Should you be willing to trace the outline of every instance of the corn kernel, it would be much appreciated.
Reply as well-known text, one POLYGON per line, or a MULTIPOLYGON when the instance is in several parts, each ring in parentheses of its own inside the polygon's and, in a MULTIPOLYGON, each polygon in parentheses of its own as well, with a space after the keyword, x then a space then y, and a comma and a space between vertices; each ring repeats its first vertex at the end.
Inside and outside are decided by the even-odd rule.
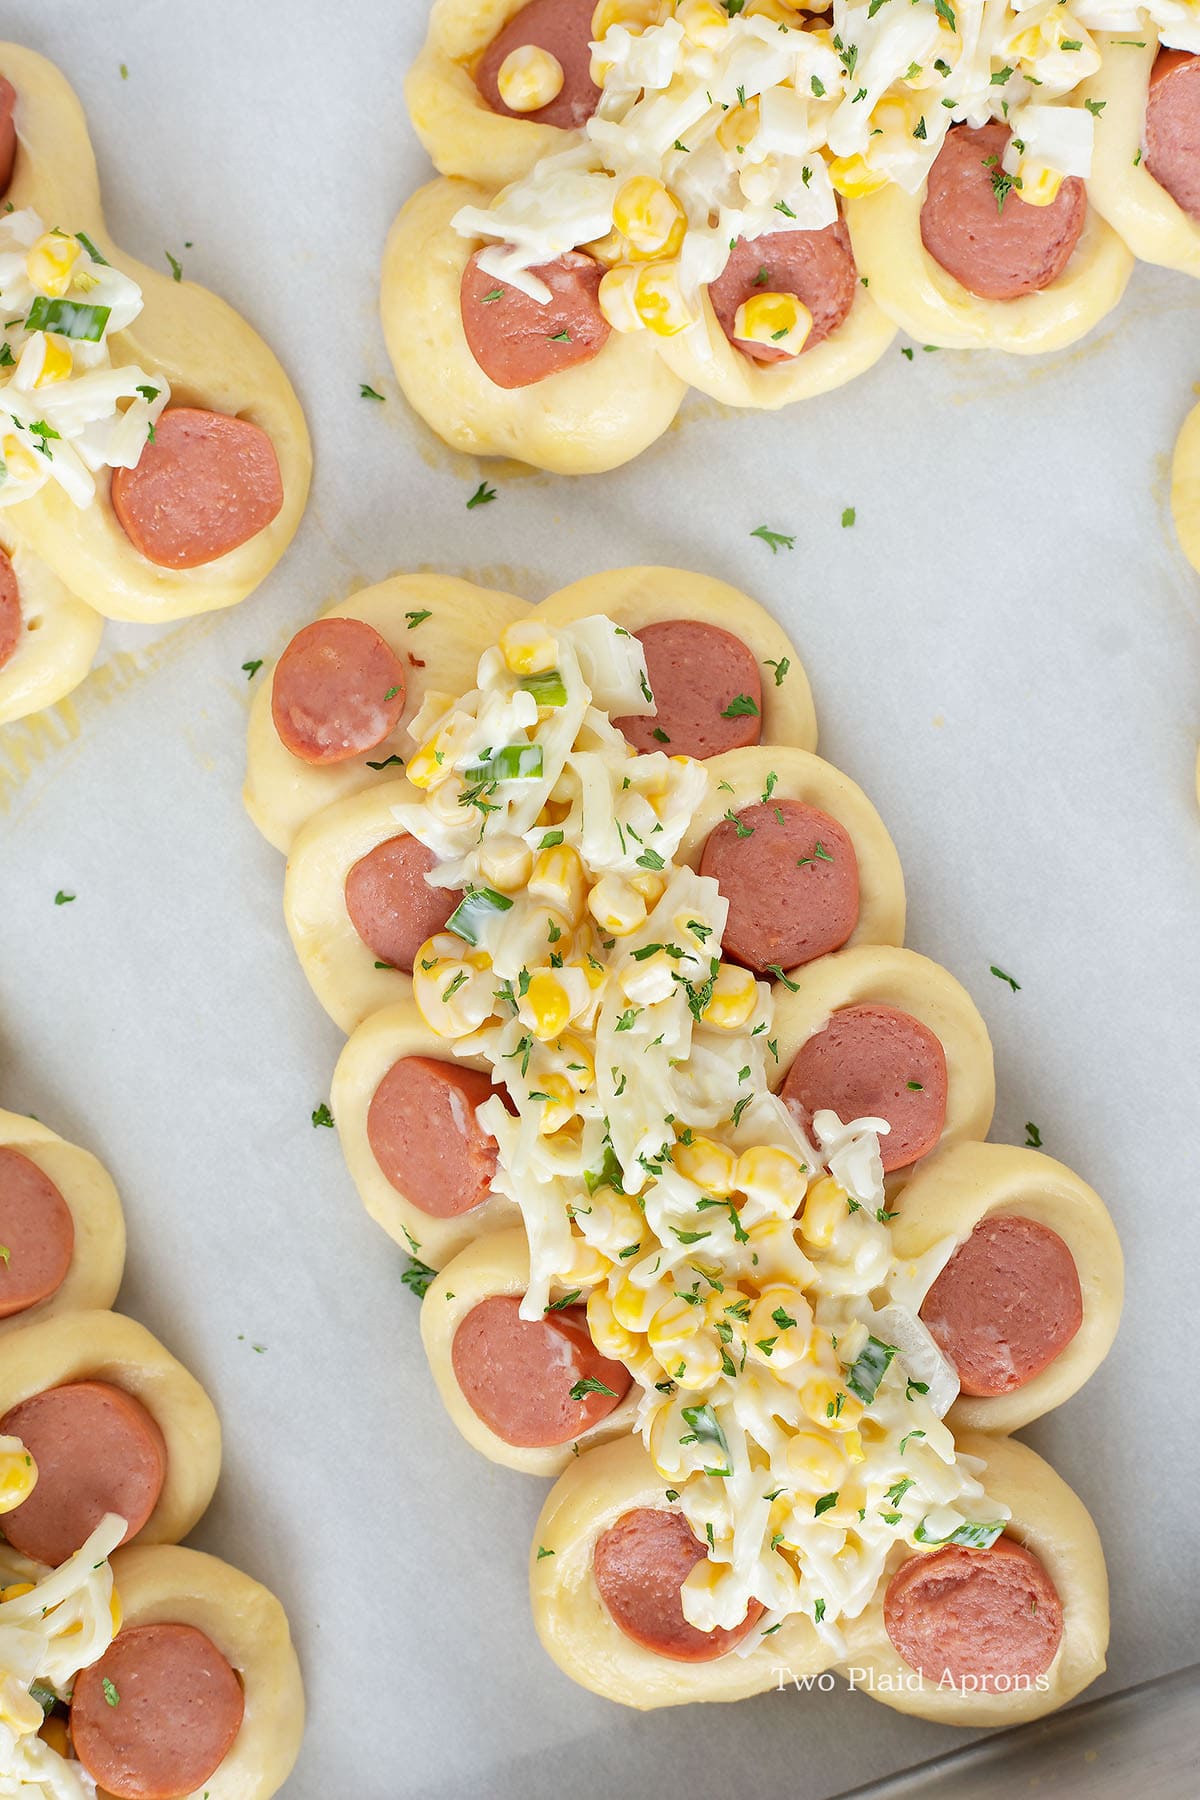
POLYGON ((637 306, 637 293, 640 269, 629 263, 619 263, 614 267, 609 268, 601 279, 598 289, 598 303, 603 316, 612 329, 624 333, 630 333, 644 328, 644 322, 637 306))
POLYGON ((657 336, 673 336, 695 323, 695 316, 685 302, 680 284, 677 265, 673 263, 655 263, 643 267, 638 273, 635 291, 635 306, 642 323, 657 336))
POLYGON ((0 1604, 20 1597, 33 1591, 35 1584, 28 1582, 16 1582, 0 1588, 0 1604))
POLYGON ((687 228, 686 216, 680 203, 662 182, 651 176, 640 175, 629 178, 620 189, 613 205, 613 226, 627 240, 632 260, 675 256, 682 242, 687 228))
POLYGON ((544 1136, 550 1136, 561 1130, 575 1114, 575 1092, 567 1078, 558 1072, 538 1077, 537 1090, 547 1095, 548 1099, 542 1103, 542 1111, 539 1123, 539 1133, 544 1136))
POLYGON ((834 1491, 839 1487, 844 1470, 844 1459, 840 1445, 835 1439, 818 1432, 800 1432, 788 1439, 785 1454, 786 1467, 795 1484, 803 1492, 817 1495, 834 1491))
POLYGON ((761 107, 757 97, 753 97, 745 104, 730 108, 715 131, 717 139, 724 150, 736 152, 745 148, 757 133, 761 120, 761 107))
POLYGON ((561 93, 564 82, 564 68, 555 56, 541 46, 526 44, 516 48, 505 57, 497 74, 497 87, 503 104, 515 113, 531 113, 548 105, 561 93))
POLYGON ((670 13, 669 0, 599 0, 592 15, 591 30, 593 40, 601 40, 614 25, 621 25, 635 34, 654 24, 661 23, 670 13))
POLYGON ((866 1453, 863 1443, 861 1433, 858 1429, 851 1429, 845 1433, 842 1439, 843 1448, 847 1460, 852 1463, 858 1463, 865 1460, 866 1453))
POLYGON ((889 177, 885 174, 872 169, 860 154, 832 158, 829 168, 831 183, 838 194, 846 198, 861 198, 877 192, 889 184, 889 177))
POLYGON ((785 1218, 767 1218, 748 1227, 749 1250, 758 1260, 754 1266, 777 1282, 782 1281, 800 1290, 806 1289, 815 1281, 816 1271, 796 1239, 793 1220, 785 1218))
POLYGON ((477 851, 479 873, 486 885, 504 892, 514 892, 528 885, 533 864, 533 854, 521 838, 499 832, 495 836, 484 839, 477 851))
POLYGON ((44 350, 42 367, 33 384, 37 389, 69 378, 73 371, 73 357, 70 347, 58 337, 47 335, 44 340, 44 350))
POLYGON ((666 1372, 682 1386, 702 1393, 712 1387, 723 1373, 720 1342, 712 1335, 704 1333, 690 1339, 676 1351, 672 1352, 662 1366, 666 1372))
POLYGON ((547 1042, 559 1036, 570 1020, 572 1011, 571 999, 566 987, 553 971, 539 970, 532 975, 525 998, 529 1012, 533 1020, 533 1034, 539 1041, 547 1042))
POLYGON ((684 1178, 693 1182, 708 1194, 723 1198, 733 1191, 736 1158, 730 1149, 703 1136, 694 1136, 690 1142, 677 1141, 672 1154, 673 1165, 684 1178))
POLYGON ((802 1408, 810 1419, 828 1431, 843 1434, 856 1430, 861 1420, 863 1411, 862 1403, 839 1382, 824 1374, 817 1374, 802 1385, 799 1396, 802 1408))
POLYGON ((772 1284, 763 1290, 751 1310, 746 1326, 746 1334, 754 1359, 778 1370, 793 1368, 808 1357, 812 1339, 812 1313, 808 1302, 794 1288, 780 1284, 772 1284))
POLYGON ((745 16, 750 17, 758 16, 767 18, 776 23, 794 26, 797 20, 798 0, 793 5, 792 0, 747 0, 744 10, 745 16))
POLYGON ((1036 207, 1050 206, 1058 196, 1064 177, 1060 172, 1051 168, 1044 162, 1028 159, 1021 162, 1018 174, 1018 185, 1013 189, 1017 196, 1027 204, 1036 207))
POLYGON ((53 297, 60 297, 66 294, 70 286, 74 266, 83 250, 77 240, 60 231, 55 230, 44 234, 26 254, 26 270, 31 284, 43 294, 53 297))
POLYGON ((633 1283, 629 1278, 622 1276, 617 1279, 611 1290, 612 1311, 618 1323, 631 1332, 645 1333, 655 1314, 668 1298, 670 1290, 662 1283, 656 1283, 647 1289, 633 1283))
POLYGON ((638 871, 629 877, 629 884, 643 898, 649 909, 656 905, 665 890, 665 884, 662 877, 650 871, 638 871))
POLYGON ((628 257, 628 245, 620 233, 614 230, 602 237, 584 244, 582 248, 607 269, 611 269, 628 257))
POLYGON ((807 1181, 798 1159, 790 1153, 772 1146, 756 1145, 743 1152, 738 1158, 734 1179, 736 1190, 781 1218, 791 1218, 805 1195, 807 1181))
POLYGON ((588 895, 588 910, 604 932, 614 936, 625 936, 636 930, 645 921, 647 910, 644 899, 630 883, 613 874, 606 874, 597 882, 588 895))
POLYGON ((722 962, 714 979, 711 997, 701 1011, 704 1024, 720 1030, 740 1030, 754 1014, 758 999, 757 986, 753 973, 732 964, 722 962))
POLYGON ((532 620, 514 621, 506 627, 499 640, 499 646, 507 666, 514 675, 525 676, 547 672, 557 667, 558 647, 555 639, 544 627, 532 620))
POLYGON ((723 6, 716 4, 716 0, 682 0, 676 9, 675 16, 689 41, 699 47, 706 49, 718 49, 722 46, 729 27, 729 15, 723 6))
POLYGON ((8 1436, 0 1439, 0 1514, 8 1513, 28 1498, 37 1483, 38 1471, 33 1458, 19 1438, 8 1436))
POLYGON ((577 926, 584 916, 587 879, 580 856, 572 846, 563 844, 540 851, 533 861, 527 884, 528 892, 535 898, 545 901, 565 915, 572 927, 577 926))
POLYGON ((640 1338, 618 1322, 608 1293, 602 1288, 595 1288, 589 1296, 586 1305, 588 1329, 594 1343, 604 1356, 628 1364, 642 1352, 643 1347, 640 1338))
POLYGON ((656 1312, 647 1325, 647 1337, 650 1348, 664 1365, 671 1351, 682 1347, 708 1325, 704 1304, 690 1302, 673 1293, 656 1312))
POLYGON ((593 1085, 595 1078, 595 1067, 592 1052, 585 1041, 574 1034, 568 1033, 562 1037, 559 1047, 565 1060, 564 1074, 568 1077, 577 1093, 584 1093, 593 1085))
POLYGON ((405 772, 410 783, 420 789, 428 790, 443 780, 450 771, 446 766, 445 755, 436 737, 423 745, 409 761, 405 772))
POLYGON ((781 292, 763 292, 753 296, 738 307, 735 317, 734 334, 737 339, 796 354, 800 353, 812 329, 813 317, 808 307, 793 294, 781 292))
POLYGON ((838 1224, 848 1216, 848 1197, 844 1188, 831 1176, 817 1178, 808 1189, 800 1221, 801 1234, 808 1247, 820 1249, 829 1247, 838 1224))
POLYGON ((45 465, 26 443, 12 433, 7 433, 2 442, 2 456, 8 479, 12 481, 36 479, 43 473, 45 465))

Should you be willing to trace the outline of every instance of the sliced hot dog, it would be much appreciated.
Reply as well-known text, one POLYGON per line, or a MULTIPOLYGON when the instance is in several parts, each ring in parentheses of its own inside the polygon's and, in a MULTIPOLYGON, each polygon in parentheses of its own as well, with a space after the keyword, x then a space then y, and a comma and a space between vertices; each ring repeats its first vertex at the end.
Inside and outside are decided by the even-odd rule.
POLYGON ((241 1729, 245 1704, 242 1686, 230 1663, 204 1632, 188 1624, 154 1623, 122 1629, 102 1658, 76 1676, 71 1702, 70 1731, 77 1758, 101 1790, 117 1800, 176 1800, 199 1791, 220 1766, 241 1729))
POLYGON ((684 1616, 680 1588, 692 1569, 707 1553, 680 1512, 640 1507, 623 1515, 598 1538, 593 1553, 593 1568, 599 1594, 618 1627, 630 1638, 657 1655, 683 1662, 709 1661, 723 1655, 746 1636, 763 1613, 762 1605, 753 1600, 742 1623, 736 1629, 697 1630, 684 1616))
POLYGON ((657 622, 634 632, 645 652, 648 680, 657 705, 657 715, 616 718, 613 722, 639 753, 662 752, 702 759, 760 742, 762 693, 760 673, 754 655, 740 638, 718 626, 685 619, 657 622))
POLYGON ((854 302, 858 278, 856 264, 847 227, 841 218, 820 231, 785 231, 737 241, 720 276, 708 288, 716 318, 729 341, 751 360, 767 363, 794 359, 794 354, 779 347, 738 339, 734 333, 738 307, 761 292, 790 293, 798 297, 811 313, 813 322, 800 354, 815 347, 842 325, 854 302))
POLYGON ((1001 1691, 1016 1677, 1034 1678, 1046 1672, 1055 1657, 1062 1634, 1063 1614, 1060 1598, 1040 1559, 1013 1539, 1003 1536, 987 1549, 948 1545, 932 1553, 914 1556, 902 1564, 890 1581, 884 1601, 884 1623, 893 1644, 905 1661, 929 1680, 978 1681, 983 1689, 1001 1691))
POLYGON ((1009 1214, 993 1214, 982 1219, 954 1254, 927 1294, 919 1314, 957 1371, 964 1394, 986 1396, 1009 1393, 1025 1385, 1051 1363, 1070 1342, 1082 1323, 1083 1305, 1077 1268, 1068 1246, 1058 1234, 1040 1222, 1009 1214))
POLYGON ((72 1214, 57 1186, 28 1158, 10 1147, 0 1147, 0 1318, 8 1318, 53 1296, 69 1271, 74 1247, 74 1224, 72 1214))
POLYGON ((605 345, 611 330, 600 309, 597 292, 604 271, 594 257, 572 250, 555 261, 532 270, 551 290, 551 299, 545 304, 481 271, 477 251, 464 268, 460 296, 463 329, 470 352, 487 378, 502 389, 520 389, 593 359, 605 345))
POLYGON ((1160 50, 1151 69, 1145 124, 1145 161, 1147 170, 1185 212, 1200 221, 1200 56, 1179 50, 1160 50))
POLYGON ((575 1306, 546 1314, 541 1320, 527 1321, 519 1317, 520 1297, 496 1294, 477 1304, 458 1326, 451 1349, 455 1378, 476 1415, 502 1440, 517 1447, 540 1448, 574 1441, 612 1412, 628 1391, 632 1378, 624 1366, 602 1357, 589 1336, 584 1308, 575 1306), (599 1384, 574 1397, 578 1384, 599 1384))
POLYGON ((407 682, 404 666, 381 635, 364 620, 336 617, 315 621, 295 635, 279 660, 273 681, 272 715, 279 738, 289 752, 312 765, 335 764, 356 758, 379 746, 396 728, 404 710, 407 682))
POLYGON ((815 1111, 831 1108, 844 1124, 862 1117, 882 1117, 893 1127, 879 1142, 884 1171, 906 1167, 928 1153, 939 1142, 945 1122, 948 1080, 945 1052, 939 1039, 923 1023, 897 1008, 878 1003, 839 1008, 824 1028, 800 1047, 780 1092, 808 1133, 815 1111))
POLYGON ((0 670, 9 661, 16 649, 22 631, 22 613, 19 586, 15 570, 7 553, 0 548, 0 670))
POLYGON ((730 907, 723 942, 724 953, 758 973, 765 973, 772 964, 788 970, 842 946, 854 931, 859 915, 859 883, 857 859, 851 837, 834 818, 803 802, 787 799, 751 805, 717 827, 706 841, 700 863, 700 874, 715 878, 730 907))
POLYGON ((402 834, 383 842, 352 866, 345 883, 345 900, 349 916, 359 936, 379 961, 410 974, 422 943, 441 929, 463 897, 460 892, 431 887, 424 878, 436 866, 437 856, 416 838, 402 834))
POLYGON ((110 495, 117 518, 136 550, 157 566, 184 569, 205 565, 236 549, 268 526, 283 506, 283 483, 275 451, 267 433, 249 420, 195 408, 178 407, 165 410, 134 469, 114 469, 110 495))
POLYGON ((1087 211, 1086 188, 1080 178, 1066 178, 1052 204, 1042 207, 1023 201, 1015 188, 1004 189, 1002 161, 1011 133, 1003 122, 992 121, 978 128, 960 124, 950 130, 929 174, 926 197, 921 210, 921 235, 925 248, 937 263, 972 293, 984 299, 1004 301, 1027 295, 1050 286, 1062 273, 1082 233, 1087 211))
POLYGON ((595 0, 531 0, 506 23, 484 52, 475 72, 476 87, 491 110, 504 116, 517 117, 570 130, 582 127, 595 111, 601 92, 590 77, 592 26, 595 0), (553 54, 563 70, 563 87, 549 104, 532 112, 516 113, 502 101, 498 84, 499 69, 511 52, 532 45, 553 54))
POLYGON ((17 145, 15 122, 15 112, 17 99, 16 90, 6 78, 0 77, 0 198, 6 192, 12 177, 17 145))
POLYGON ((497 1144, 477 1123, 475 1110, 495 1094, 508 1098, 480 1071, 426 1057, 411 1056, 396 1061, 378 1085, 368 1111, 367 1136, 378 1166, 391 1185, 424 1212, 439 1218, 457 1217, 486 1200, 497 1163, 497 1144))
POLYGON ((38 1467, 38 1481, 30 1497, 6 1516, 4 1531, 16 1550, 38 1561, 56 1566, 77 1550, 108 1512, 127 1520, 126 1543, 142 1529, 156 1507, 166 1475, 167 1452, 162 1433, 153 1416, 130 1394, 105 1381, 84 1380, 45 1390, 14 1406, 0 1422, 0 1432, 21 1437, 38 1467))

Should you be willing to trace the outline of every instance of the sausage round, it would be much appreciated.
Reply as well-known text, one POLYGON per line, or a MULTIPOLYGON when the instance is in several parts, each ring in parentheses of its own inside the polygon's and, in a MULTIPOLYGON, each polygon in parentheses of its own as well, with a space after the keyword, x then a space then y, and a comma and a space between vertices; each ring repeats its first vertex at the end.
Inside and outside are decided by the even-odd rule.
POLYGON ((1004 301, 1031 294, 1051 285, 1063 271, 1081 235, 1088 210, 1083 180, 1065 178, 1054 201, 1046 207, 1031 206, 1013 188, 1001 199, 993 183, 1012 133, 1000 120, 977 127, 958 125, 950 130, 929 173, 926 196, 920 213, 921 235, 926 251, 960 284, 982 299, 1004 301))
POLYGON ((463 897, 460 892, 431 887, 424 878, 437 865, 434 853, 413 836, 399 835, 378 845, 352 867, 345 881, 345 900, 349 917, 360 938, 382 963, 411 974, 417 953, 428 938, 441 931, 463 897))
POLYGON ((660 751, 702 759, 759 743, 762 730, 762 679, 753 653, 740 638, 718 626, 680 618, 651 624, 634 633, 645 653, 648 680, 658 708, 656 716, 627 716, 612 721, 641 755, 660 751), (743 699, 752 703, 753 710, 736 704, 743 699))
POLYGON ((1159 51, 1151 70, 1145 122, 1145 166, 1155 180, 1190 217, 1200 220, 1200 56, 1177 49, 1159 51))
POLYGON ((15 1549, 34 1560, 56 1566, 77 1550, 108 1512, 127 1520, 126 1543, 143 1528, 157 1505, 166 1475, 167 1453, 163 1435, 155 1419, 132 1395, 105 1381, 85 1380, 45 1390, 16 1405, 0 1421, 0 1432, 21 1438, 39 1469, 37 1483, 30 1497, 6 1516, 4 1530, 15 1549))
POLYGON ((623 1515, 598 1538, 593 1553, 593 1571, 600 1596, 616 1624, 628 1637, 659 1656, 683 1662, 709 1661, 721 1656, 742 1640, 762 1615, 763 1605, 753 1600, 738 1628, 701 1631, 685 1619, 680 1590, 691 1569, 707 1555, 704 1545, 696 1538, 682 1512, 639 1507, 623 1515))
POLYGON ((272 716, 279 738, 289 753, 312 765, 334 765, 363 755, 383 742, 397 727, 405 706, 407 683, 405 668, 383 637, 368 623, 355 618, 336 617, 314 621, 295 635, 281 656, 273 679, 272 716))
POLYGON ((575 1306, 546 1314, 540 1321, 521 1320, 519 1295, 493 1295, 474 1306, 457 1328, 452 1346, 452 1364, 456 1380, 473 1411, 504 1443, 523 1448, 543 1448, 576 1440, 616 1409, 629 1389, 632 1377, 622 1364, 606 1360, 594 1346, 587 1328, 585 1309, 575 1306), (575 1399, 570 1390, 581 1382, 597 1382, 608 1392, 590 1391, 575 1399))
POLYGON ((1033 1679, 1047 1671, 1057 1651, 1063 1628, 1062 1602, 1040 1559, 1013 1539, 1002 1536, 988 1549, 948 1545, 932 1553, 916 1555, 901 1565, 890 1581, 884 1601, 884 1622, 891 1641, 905 1661, 929 1680, 979 1683, 984 1690, 1001 1691, 1016 1677, 1033 1679))
POLYGON ((10 557, 0 548, 0 670, 6 665, 16 650, 22 630, 22 614, 19 585, 10 557))
POLYGON ((1050 1364, 1070 1342, 1082 1323, 1083 1307, 1078 1271, 1068 1246, 1058 1234, 1040 1222, 1008 1214, 985 1215, 932 1284, 919 1314, 958 1373, 963 1393, 976 1396, 1007 1394, 1025 1385, 1050 1364))
POLYGON ((267 433, 249 420, 185 406, 164 410, 135 468, 113 470, 110 498, 118 520, 135 549, 155 565, 181 570, 205 565, 236 549, 268 526, 283 507, 283 483, 275 450, 267 433))
POLYGON ((70 1267, 74 1246, 74 1224, 72 1214, 57 1186, 28 1157, 10 1147, 0 1147, 0 1318, 10 1317, 50 1298, 62 1284, 70 1267))
POLYGON ((17 146, 15 115, 17 99, 16 90, 6 78, 0 77, 0 198, 6 192, 12 178, 17 146))
POLYGON ((481 270, 477 251, 464 267, 460 293, 460 307, 465 340, 476 363, 491 382, 507 391, 525 387, 593 359, 606 344, 611 330, 600 309, 597 291, 604 271, 595 259, 581 251, 572 251, 531 271, 551 289, 551 299, 545 304, 481 270))
POLYGON ((438 1218, 458 1217, 480 1205, 487 1197, 497 1164, 497 1145, 475 1120, 476 1109, 496 1093, 506 1098, 485 1073, 432 1058, 411 1055, 395 1062, 379 1083, 368 1109, 367 1136, 376 1162, 391 1185, 421 1211, 438 1218))
POLYGON ((785 800, 752 804, 718 826, 707 839, 701 857, 700 874, 714 877, 730 906, 722 946, 726 954, 761 975, 774 965, 788 970, 842 946, 854 931, 859 915, 859 881, 857 859, 851 837, 835 819, 804 802, 785 800))
POLYGON ((483 53, 475 72, 476 86, 492 112, 569 130, 581 128, 594 112, 601 94, 590 73, 592 28, 595 0, 531 0, 505 24, 483 53), (558 95, 545 106, 532 112, 516 113, 503 102, 498 85, 499 70, 510 52, 531 45, 551 53, 563 69, 563 84, 558 95))
POLYGON ((244 1715, 244 1691, 232 1666, 204 1632, 186 1623, 154 1623, 122 1629, 102 1658, 76 1676, 70 1708, 70 1734, 79 1761, 103 1791, 117 1800, 175 1800, 198 1791, 214 1775, 238 1735, 244 1715))
POLYGON ((882 1117, 893 1127, 879 1142, 884 1172, 911 1165, 937 1145, 945 1124, 948 1081, 945 1052, 937 1036, 919 1020, 895 1007, 874 1003, 845 1007, 833 1013, 826 1026, 800 1047, 780 1092, 808 1133, 815 1111, 831 1108, 843 1123, 862 1117, 882 1117))
POLYGON ((799 354, 816 347, 843 324, 855 300, 858 275, 850 237, 844 221, 839 218, 834 224, 817 231, 798 230, 770 233, 752 240, 738 239, 721 274, 709 285, 709 295, 717 320, 730 343, 751 360, 764 363, 795 359, 793 353, 778 347, 739 339, 735 334, 736 313, 741 305, 761 292, 790 293, 799 298, 812 315, 813 324, 799 354))

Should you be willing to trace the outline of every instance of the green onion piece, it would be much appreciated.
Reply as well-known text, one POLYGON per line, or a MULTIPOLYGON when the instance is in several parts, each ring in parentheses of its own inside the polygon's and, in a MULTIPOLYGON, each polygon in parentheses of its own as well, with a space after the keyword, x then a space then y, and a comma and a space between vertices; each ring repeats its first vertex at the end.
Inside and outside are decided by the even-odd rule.
POLYGON ((865 1345, 847 1375, 847 1386, 867 1405, 874 1400, 880 1383, 896 1353, 896 1347, 882 1343, 873 1336, 869 1336, 865 1345))
POLYGON ((76 238, 93 262, 101 266, 110 266, 89 236, 83 232, 76 232, 76 238))
POLYGON ((519 684, 521 689, 533 695, 539 706, 552 707, 561 707, 567 703, 567 690, 561 674, 558 670, 550 670, 524 677, 519 684))
POLYGON ((481 930, 492 915, 510 910, 513 904, 512 899, 486 886, 469 891, 447 921, 446 930, 474 946, 479 943, 481 930))
POLYGON ((526 780, 542 778, 543 770, 543 751, 541 745, 524 743, 505 746, 495 751, 486 761, 468 768, 464 772, 464 779, 468 785, 483 784, 487 785, 508 780, 526 780))
POLYGON ((989 1548, 1005 1530, 1005 1521, 985 1522, 966 1522, 944 1537, 929 1536, 925 1529, 925 1519, 914 1530, 914 1542, 930 1545, 956 1544, 974 1548, 989 1548))
POLYGON ((606 1186, 619 1194, 624 1193, 622 1182, 623 1171, 610 1142, 606 1142, 601 1167, 594 1171, 585 1171, 584 1179, 589 1195, 593 1195, 599 1187, 606 1186))
POLYGON ((40 295, 34 299, 25 323, 27 331, 49 331, 70 339, 97 342, 102 340, 111 312, 111 307, 77 302, 65 299, 53 299, 40 295))

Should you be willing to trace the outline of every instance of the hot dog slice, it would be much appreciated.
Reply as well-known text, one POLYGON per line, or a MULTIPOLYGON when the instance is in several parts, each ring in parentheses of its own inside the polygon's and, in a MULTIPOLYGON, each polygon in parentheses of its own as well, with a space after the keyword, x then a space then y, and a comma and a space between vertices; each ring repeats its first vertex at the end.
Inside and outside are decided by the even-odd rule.
POLYGON ((657 622, 634 632, 645 652, 648 680, 658 708, 656 717, 628 716, 612 721, 640 754, 662 752, 704 759, 730 750, 758 744, 762 734, 762 682, 754 655, 739 637, 717 626, 685 619, 657 622))
POLYGON ((17 99, 16 90, 6 78, 0 77, 0 197, 6 192, 12 177, 17 145, 15 122, 15 112, 17 99))
POLYGON ((166 1474, 166 1445, 156 1420, 133 1396, 108 1382, 85 1380, 45 1390, 16 1405, 0 1422, 0 1432, 21 1437, 38 1467, 38 1481, 30 1497, 6 1516, 4 1530, 15 1549, 35 1560, 56 1566, 79 1548, 107 1512, 118 1514, 128 1522, 124 1543, 141 1531, 157 1505, 166 1474))
POLYGON ((879 1142, 884 1171, 906 1167, 928 1153, 939 1141, 945 1122, 948 1079, 944 1047, 928 1027, 902 1010, 881 1004, 865 1004, 836 1010, 825 1027, 800 1047, 780 1091, 807 1133, 816 1110, 833 1109, 844 1124, 861 1117, 882 1117, 893 1127, 879 1142))
POLYGON ((236 549, 271 524, 283 505, 282 479, 274 447, 263 429, 248 420, 196 408, 180 407, 165 410, 134 469, 114 469, 110 496, 118 520, 134 547, 153 564, 183 570, 205 565, 236 549))
POLYGON ((434 853, 412 836, 401 835, 383 842, 352 866, 345 883, 346 907, 355 930, 379 961, 410 974, 419 948, 428 938, 441 930, 463 896, 458 892, 431 887, 424 878, 437 864, 434 853))
POLYGON ((281 742, 290 753, 312 765, 336 764, 356 758, 379 746, 396 728, 404 710, 408 677, 403 665, 378 631, 359 619, 336 617, 315 621, 294 636, 276 666, 272 695, 272 717, 281 742))
POLYGON ((464 268, 460 296, 462 322, 467 344, 478 366, 493 384, 508 390, 525 387, 593 359, 605 345, 611 331, 599 308, 598 289, 604 271, 592 256, 575 250, 532 271, 551 289, 551 299, 545 304, 487 274, 478 267, 478 251, 464 268))
POLYGON ((1036 1678, 1050 1667, 1062 1636, 1063 1614, 1059 1595, 1039 1558, 1011 1538, 1002 1536, 987 1549, 949 1545, 932 1553, 914 1556, 902 1564, 890 1581, 884 1603, 884 1624, 895 1648, 908 1664, 930 1680, 978 1681, 984 1690, 1002 1691, 1016 1677, 1036 1678))
POLYGON ((499 1091, 484 1073, 432 1058, 413 1056, 397 1060, 379 1083, 368 1110, 367 1136, 376 1161, 390 1184, 423 1211, 437 1218, 457 1217, 485 1201, 497 1166, 496 1142, 476 1122, 476 1109, 499 1091))
POLYGON ((752 805, 718 826, 708 837, 701 857, 700 874, 714 877, 730 906, 722 947, 727 955, 760 974, 775 965, 788 970, 840 947, 854 931, 859 915, 858 861, 849 835, 835 819, 808 804, 788 799, 752 805))
POLYGON ((920 1316, 958 1373, 963 1393, 978 1396, 1006 1394, 1020 1388, 1046 1368, 1073 1338, 1083 1320, 1082 1296, 1077 1268, 1068 1246, 1058 1234, 1039 1222, 1006 1213, 985 1216, 954 1254, 925 1297, 920 1316))
POLYGON ((763 1607, 753 1600, 742 1623, 736 1629, 697 1630, 684 1616, 680 1588, 692 1569, 707 1553, 680 1512, 640 1507, 623 1515, 598 1538, 593 1553, 594 1576, 601 1597, 618 1627, 630 1638, 655 1654, 677 1661, 698 1662, 719 1658, 745 1637, 762 1615, 763 1607))
POLYGON ((739 307, 759 293, 791 293, 798 297, 812 314, 813 324, 800 353, 814 348, 842 325, 854 302, 858 277, 848 229, 842 219, 819 231, 785 231, 737 241, 720 276, 708 288, 715 315, 728 340, 750 360, 766 363, 795 359, 793 353, 772 345, 746 341, 735 336, 735 321, 739 307))
POLYGON ((57 1186, 29 1159, 14 1149, 0 1146, 0 1318, 10 1317, 53 1296, 69 1271, 74 1245, 74 1224, 72 1214, 57 1186))
POLYGON ((590 77, 592 26, 595 0, 531 0, 505 25, 484 52, 475 72, 476 87, 492 111, 505 116, 517 117, 570 130, 582 127, 595 111, 601 92, 590 77), (502 99, 498 83, 500 68, 510 53, 531 45, 551 53, 563 71, 562 88, 548 104, 531 112, 514 112, 502 99))
POLYGON ((953 126, 930 171, 920 218, 923 246, 938 264, 972 293, 986 300, 1011 300, 1049 287, 1062 273, 1083 230, 1087 208, 1085 185, 1079 178, 1066 178, 1052 204, 1038 207, 1022 200, 1016 188, 1007 188, 1001 162, 1011 134, 1005 123, 992 121, 980 127, 953 126))
POLYGON ((540 1321, 521 1320, 517 1295, 493 1295, 476 1305, 458 1326, 451 1349, 455 1378, 473 1410, 500 1439, 516 1447, 537 1448, 567 1443, 581 1436, 614 1410, 627 1393, 632 1378, 623 1365, 605 1359, 591 1341, 582 1306, 548 1313, 540 1321))
POLYGON ((1145 124, 1145 162, 1147 170, 1185 212, 1200 221, 1200 56, 1177 50, 1160 50, 1151 69, 1145 124))
POLYGON ((22 626, 22 615, 19 586, 14 568, 7 553, 0 549, 0 670, 9 661, 19 642, 22 626))
POLYGON ((101 1789, 116 1800, 175 1800, 198 1791, 215 1773, 238 1735, 244 1714, 244 1692, 232 1666, 203 1631, 180 1623, 153 1623, 122 1630, 99 1661, 77 1675, 71 1700, 70 1729, 77 1758, 101 1789))

